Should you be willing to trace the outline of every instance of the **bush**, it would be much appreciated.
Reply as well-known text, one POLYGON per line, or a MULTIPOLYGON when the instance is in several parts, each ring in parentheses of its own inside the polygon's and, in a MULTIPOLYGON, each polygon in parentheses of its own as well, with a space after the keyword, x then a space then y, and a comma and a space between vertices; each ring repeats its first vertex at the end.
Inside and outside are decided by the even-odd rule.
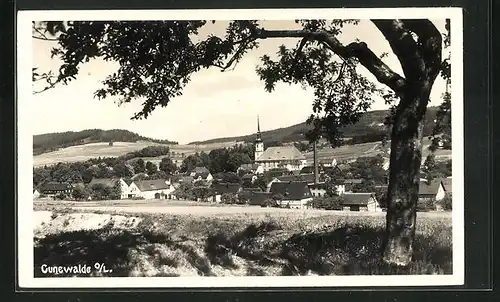
POLYGON ((261 207, 279 207, 278 203, 275 200, 271 199, 266 199, 261 205, 261 207))
POLYGON ((338 196, 334 196, 330 197, 316 197, 311 201, 309 205, 313 208, 329 210, 341 210, 342 208, 342 197, 338 196))
POLYGON ((54 200, 63 200, 67 199, 67 195, 63 193, 58 193, 58 194, 54 196, 54 200))
POLYGON ((444 198, 436 203, 436 205, 441 206, 443 210, 447 211, 451 211, 452 209, 452 198, 451 194, 446 194, 444 198))
POLYGON ((231 193, 223 193, 221 197, 221 202, 225 204, 236 204, 238 203, 238 199, 236 195, 231 193))
POLYGON ((426 198, 424 199, 419 199, 417 203, 417 211, 424 212, 432 211, 436 209, 436 203, 434 198, 426 198))

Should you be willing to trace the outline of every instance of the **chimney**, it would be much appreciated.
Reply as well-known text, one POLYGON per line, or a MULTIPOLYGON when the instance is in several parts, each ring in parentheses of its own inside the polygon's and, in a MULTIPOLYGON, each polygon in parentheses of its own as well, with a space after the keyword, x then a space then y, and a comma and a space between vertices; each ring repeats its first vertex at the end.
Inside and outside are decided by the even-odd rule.
POLYGON ((314 168, 314 184, 317 185, 319 181, 318 168, 317 150, 317 140, 315 140, 313 144, 314 168))

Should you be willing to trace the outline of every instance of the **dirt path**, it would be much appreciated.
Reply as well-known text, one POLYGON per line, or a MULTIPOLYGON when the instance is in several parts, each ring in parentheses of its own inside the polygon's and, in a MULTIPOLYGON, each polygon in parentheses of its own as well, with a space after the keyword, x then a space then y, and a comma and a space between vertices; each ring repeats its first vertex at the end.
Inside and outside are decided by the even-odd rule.
MULTIPOLYGON (((142 201, 118 201, 96 202, 34 202, 34 210, 45 210, 71 208, 77 210, 81 210, 86 212, 91 211, 133 213, 154 213, 178 215, 208 216, 221 215, 265 215, 267 214, 275 216, 301 216, 305 217, 331 215, 340 216, 366 216, 385 217, 386 212, 362 212, 334 211, 315 209, 300 210, 296 209, 272 208, 265 208, 257 206, 241 206, 213 204, 206 204, 189 201, 142 201)), ((451 212, 420 212, 417 216, 441 219, 451 219, 451 212)))

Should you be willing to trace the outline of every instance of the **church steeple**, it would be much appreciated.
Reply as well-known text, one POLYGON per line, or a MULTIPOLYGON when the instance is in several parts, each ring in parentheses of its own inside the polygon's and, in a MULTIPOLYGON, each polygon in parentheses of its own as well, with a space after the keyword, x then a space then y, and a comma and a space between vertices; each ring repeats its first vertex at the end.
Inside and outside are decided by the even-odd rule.
POLYGON ((255 152, 254 157, 256 161, 264 152, 264 144, 261 135, 260 127, 260 123, 259 116, 257 116, 257 133, 255 143, 255 152))
POLYGON ((257 116, 257 129, 256 142, 262 142, 262 140, 260 128, 260 123, 259 116, 257 116))

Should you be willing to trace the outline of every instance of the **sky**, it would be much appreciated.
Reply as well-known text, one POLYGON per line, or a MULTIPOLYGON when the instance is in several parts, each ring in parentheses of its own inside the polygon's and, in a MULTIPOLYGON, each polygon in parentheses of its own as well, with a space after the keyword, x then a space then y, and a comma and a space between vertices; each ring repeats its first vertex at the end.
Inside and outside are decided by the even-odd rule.
MULTIPOLYGON (((296 46, 297 38, 260 40, 258 49, 248 53, 239 63, 234 70, 223 72, 216 68, 201 71, 193 75, 190 82, 183 91, 183 95, 172 100, 167 107, 158 108, 145 120, 130 120, 132 116, 142 108, 140 100, 118 106, 113 99, 97 100, 93 93, 102 86, 100 82, 117 69, 117 63, 94 60, 82 65, 77 79, 66 85, 60 85, 41 93, 33 94, 31 110, 35 113, 32 122, 33 134, 70 131, 78 131, 86 129, 124 129, 135 132, 147 137, 177 141, 181 144, 214 138, 250 134, 256 132, 256 120, 259 115, 262 131, 285 127, 304 122, 312 112, 313 93, 310 89, 303 90, 299 85, 278 84, 273 92, 269 93, 264 90, 264 84, 255 72, 255 67, 260 64, 260 57, 264 54, 275 54, 281 44, 291 47, 296 46)), ((399 62, 392 53, 388 43, 374 25, 368 20, 363 20, 356 26, 347 26, 338 38, 342 43, 347 44, 357 38, 365 42, 375 54, 390 53, 382 60, 395 71, 403 75, 399 62)), ((50 49, 55 46, 53 42, 32 39, 33 67, 37 67, 42 71, 57 70, 60 63, 57 59, 50 59, 50 49)), ((431 106, 440 105, 441 96, 445 89, 445 81, 438 77, 431 93, 431 106)), ((284 21, 263 21, 259 23, 267 29, 289 29, 298 27, 292 19, 284 21)), ((200 34, 222 34, 227 24, 224 20, 205 26, 200 34)), ((382 100, 375 100, 371 110, 388 108, 382 100)), ((444 20, 431 20, 441 32, 444 32, 444 20)), ((375 78, 363 68, 360 72, 376 83, 375 78)), ((36 83, 34 89, 39 89, 36 83)))

